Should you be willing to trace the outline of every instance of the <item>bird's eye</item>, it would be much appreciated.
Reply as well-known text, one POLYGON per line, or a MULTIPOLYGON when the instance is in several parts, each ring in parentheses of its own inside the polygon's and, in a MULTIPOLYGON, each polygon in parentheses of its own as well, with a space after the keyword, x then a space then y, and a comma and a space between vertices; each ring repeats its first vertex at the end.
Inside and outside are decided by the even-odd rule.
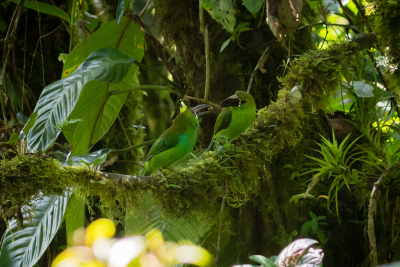
POLYGON ((241 100, 241 104, 243 104, 247 102, 248 101, 241 100))

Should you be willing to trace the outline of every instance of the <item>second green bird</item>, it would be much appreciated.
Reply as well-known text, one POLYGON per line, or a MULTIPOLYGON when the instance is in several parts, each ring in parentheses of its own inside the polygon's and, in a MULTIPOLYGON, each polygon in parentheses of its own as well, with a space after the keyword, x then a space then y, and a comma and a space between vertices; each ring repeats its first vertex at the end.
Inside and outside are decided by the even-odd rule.
POLYGON ((212 107, 206 104, 202 104, 191 109, 180 113, 177 116, 173 122, 172 126, 165 131, 153 145, 149 151, 145 165, 140 174, 140 176, 146 176, 150 175, 158 169, 171 164, 181 158, 188 153, 192 151, 195 145, 199 126, 199 122, 198 118, 212 112, 212 107))
POLYGON ((220 104, 222 110, 218 117, 214 126, 214 139, 220 136, 225 136, 231 139, 236 138, 254 122, 256 113, 256 105, 254 99, 251 95, 246 92, 242 91, 236 91, 235 94, 222 101, 220 104))

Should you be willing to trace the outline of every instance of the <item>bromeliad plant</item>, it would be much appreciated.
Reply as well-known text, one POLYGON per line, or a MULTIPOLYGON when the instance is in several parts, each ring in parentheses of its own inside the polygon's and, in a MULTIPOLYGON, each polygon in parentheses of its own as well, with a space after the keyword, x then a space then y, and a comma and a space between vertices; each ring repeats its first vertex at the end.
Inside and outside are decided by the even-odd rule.
POLYGON ((335 196, 336 208, 338 214, 338 191, 345 185, 350 190, 350 185, 356 185, 360 183, 359 176, 359 171, 356 169, 352 169, 352 165, 358 160, 363 159, 359 155, 364 152, 355 152, 353 147, 356 142, 361 136, 352 141, 349 145, 347 145, 350 135, 347 136, 339 145, 335 137, 334 131, 332 134, 332 142, 322 136, 323 144, 316 143, 320 146, 320 150, 315 150, 323 156, 323 159, 310 156, 306 156, 319 165, 319 168, 314 168, 302 174, 315 173, 308 187, 306 194, 307 195, 320 180, 325 178, 328 174, 328 178, 333 177, 333 181, 328 194, 330 201, 332 201, 332 194, 335 196))

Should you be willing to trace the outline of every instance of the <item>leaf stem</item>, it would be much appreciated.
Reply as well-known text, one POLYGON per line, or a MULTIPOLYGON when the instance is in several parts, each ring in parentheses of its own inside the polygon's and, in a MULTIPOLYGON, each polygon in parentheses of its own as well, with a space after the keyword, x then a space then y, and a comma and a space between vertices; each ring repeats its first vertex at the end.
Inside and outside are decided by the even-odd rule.
POLYGON ((206 60, 206 77, 205 86, 204 101, 207 101, 209 96, 209 92, 210 76, 210 69, 209 50, 209 38, 208 25, 206 25, 204 31, 205 52, 206 60))
POLYGON ((171 92, 177 94, 176 90, 172 89, 171 86, 150 85, 149 85, 142 85, 138 86, 134 86, 129 89, 123 90, 115 90, 108 92, 107 97, 107 101, 108 99, 108 98, 114 95, 122 94, 137 90, 163 90, 171 92))
POLYGON ((171 81, 164 75, 154 70, 139 62, 135 60, 133 60, 132 63, 143 69, 147 71, 153 72, 154 73, 164 80, 178 91, 180 96, 184 95, 183 94, 183 89, 178 86, 178 85, 171 81))
POLYGON ((123 153, 145 146, 150 145, 156 142, 159 139, 154 139, 147 141, 137 145, 122 149, 114 149, 109 152, 111 153, 123 153))
POLYGON ((23 4, 25 0, 20 0, 17 5, 15 10, 7 32, 6 36, 4 40, 4 47, 3 51, 6 51, 3 55, 3 66, 1 79, 2 79, 1 83, 0 94, 0 102, 5 126, 7 123, 6 110, 5 110, 7 103, 7 94, 6 79, 5 79, 8 60, 9 54, 13 45, 13 40, 15 37, 18 24, 23 4))

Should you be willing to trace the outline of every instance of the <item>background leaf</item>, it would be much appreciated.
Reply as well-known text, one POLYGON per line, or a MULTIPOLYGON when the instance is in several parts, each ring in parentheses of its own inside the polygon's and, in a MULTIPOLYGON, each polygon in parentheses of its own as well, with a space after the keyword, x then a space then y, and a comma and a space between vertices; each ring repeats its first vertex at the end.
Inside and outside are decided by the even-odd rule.
POLYGON ((264 0, 243 0, 243 3, 248 10, 252 13, 257 13, 261 8, 264 2, 264 0))
MULTIPOLYGON (((58 7, 47 4, 37 1, 25 1, 24 4, 25 7, 32 9, 39 12, 59 17, 65 20, 69 23, 70 22, 70 18, 67 13, 66 13, 58 7)), ((20 2, 17 0, 13 0, 14 4, 20 2)))
POLYGON ((208 11, 212 18, 221 24, 228 32, 233 33, 236 22, 235 14, 235 10, 233 6, 232 0, 201 0, 201 3, 204 9, 208 11))
MULTIPOLYGON (((107 132, 117 117, 119 112, 127 97, 128 93, 114 95, 107 99, 107 93, 114 90, 128 89, 134 82, 137 66, 132 66, 124 80, 118 84, 107 84, 95 81, 85 86, 82 91, 79 99, 74 109, 67 120, 78 119, 82 119, 81 123, 62 129, 67 141, 72 144, 74 156, 87 153, 91 146, 100 140, 107 132)), ((92 35, 79 45, 75 47, 68 57, 63 69, 63 77, 67 76, 91 53, 105 47, 114 47, 140 62, 144 54, 144 35, 140 28, 140 26, 127 17, 122 17, 119 27, 113 20, 105 24, 92 35)))
POLYGON ((132 210, 127 211, 125 226, 126 224, 126 235, 142 234, 143 235, 155 228, 161 231, 165 240, 170 241, 178 242, 182 240, 188 240, 200 245, 200 241, 204 239, 204 235, 208 232, 211 227, 211 224, 203 218, 198 220, 186 221, 183 219, 177 218, 173 218, 164 214, 162 211, 162 206, 154 202, 151 192, 148 192, 138 205, 139 209, 132 210))
POLYGON ((275 266, 274 262, 267 258, 261 255, 253 255, 249 257, 249 258, 254 261, 261 264, 261 266, 266 267, 275 267, 275 266))
POLYGON ((124 13, 124 9, 125 5, 124 2, 126 1, 122 0, 118 0, 118 6, 116 16, 116 25, 118 26, 122 17, 123 13, 124 13))
POLYGON ((372 97, 374 96, 373 92, 374 88, 370 85, 364 82, 360 81, 354 81, 353 84, 354 91, 358 97, 372 97))
POLYGON ((42 93, 35 108, 38 113, 35 123, 28 133, 27 138, 27 142, 28 148, 35 151, 42 150, 46 150, 58 136, 61 130, 55 127, 59 123, 65 121, 75 106, 82 89, 84 85, 93 80, 111 83, 118 83, 125 77, 131 67, 132 61, 130 57, 116 49, 110 48, 105 48, 91 54, 72 75, 47 86, 42 93))
POLYGON ((42 197, 44 198, 33 203, 36 207, 31 219, 28 218, 29 214, 23 211, 24 215, 23 227, 22 231, 17 229, 17 221, 15 220, 11 221, 9 227, 3 236, 3 240, 0 252, 0 266, 15 267, 28 267, 32 266, 38 261, 49 245, 61 224, 67 204, 68 199, 68 195, 64 196, 42 197))
POLYGON ((67 236, 67 243, 68 247, 73 246, 74 244, 73 240, 73 236, 76 230, 85 226, 85 201, 81 198, 77 196, 74 194, 72 194, 68 202, 65 213, 66 232, 67 236))

